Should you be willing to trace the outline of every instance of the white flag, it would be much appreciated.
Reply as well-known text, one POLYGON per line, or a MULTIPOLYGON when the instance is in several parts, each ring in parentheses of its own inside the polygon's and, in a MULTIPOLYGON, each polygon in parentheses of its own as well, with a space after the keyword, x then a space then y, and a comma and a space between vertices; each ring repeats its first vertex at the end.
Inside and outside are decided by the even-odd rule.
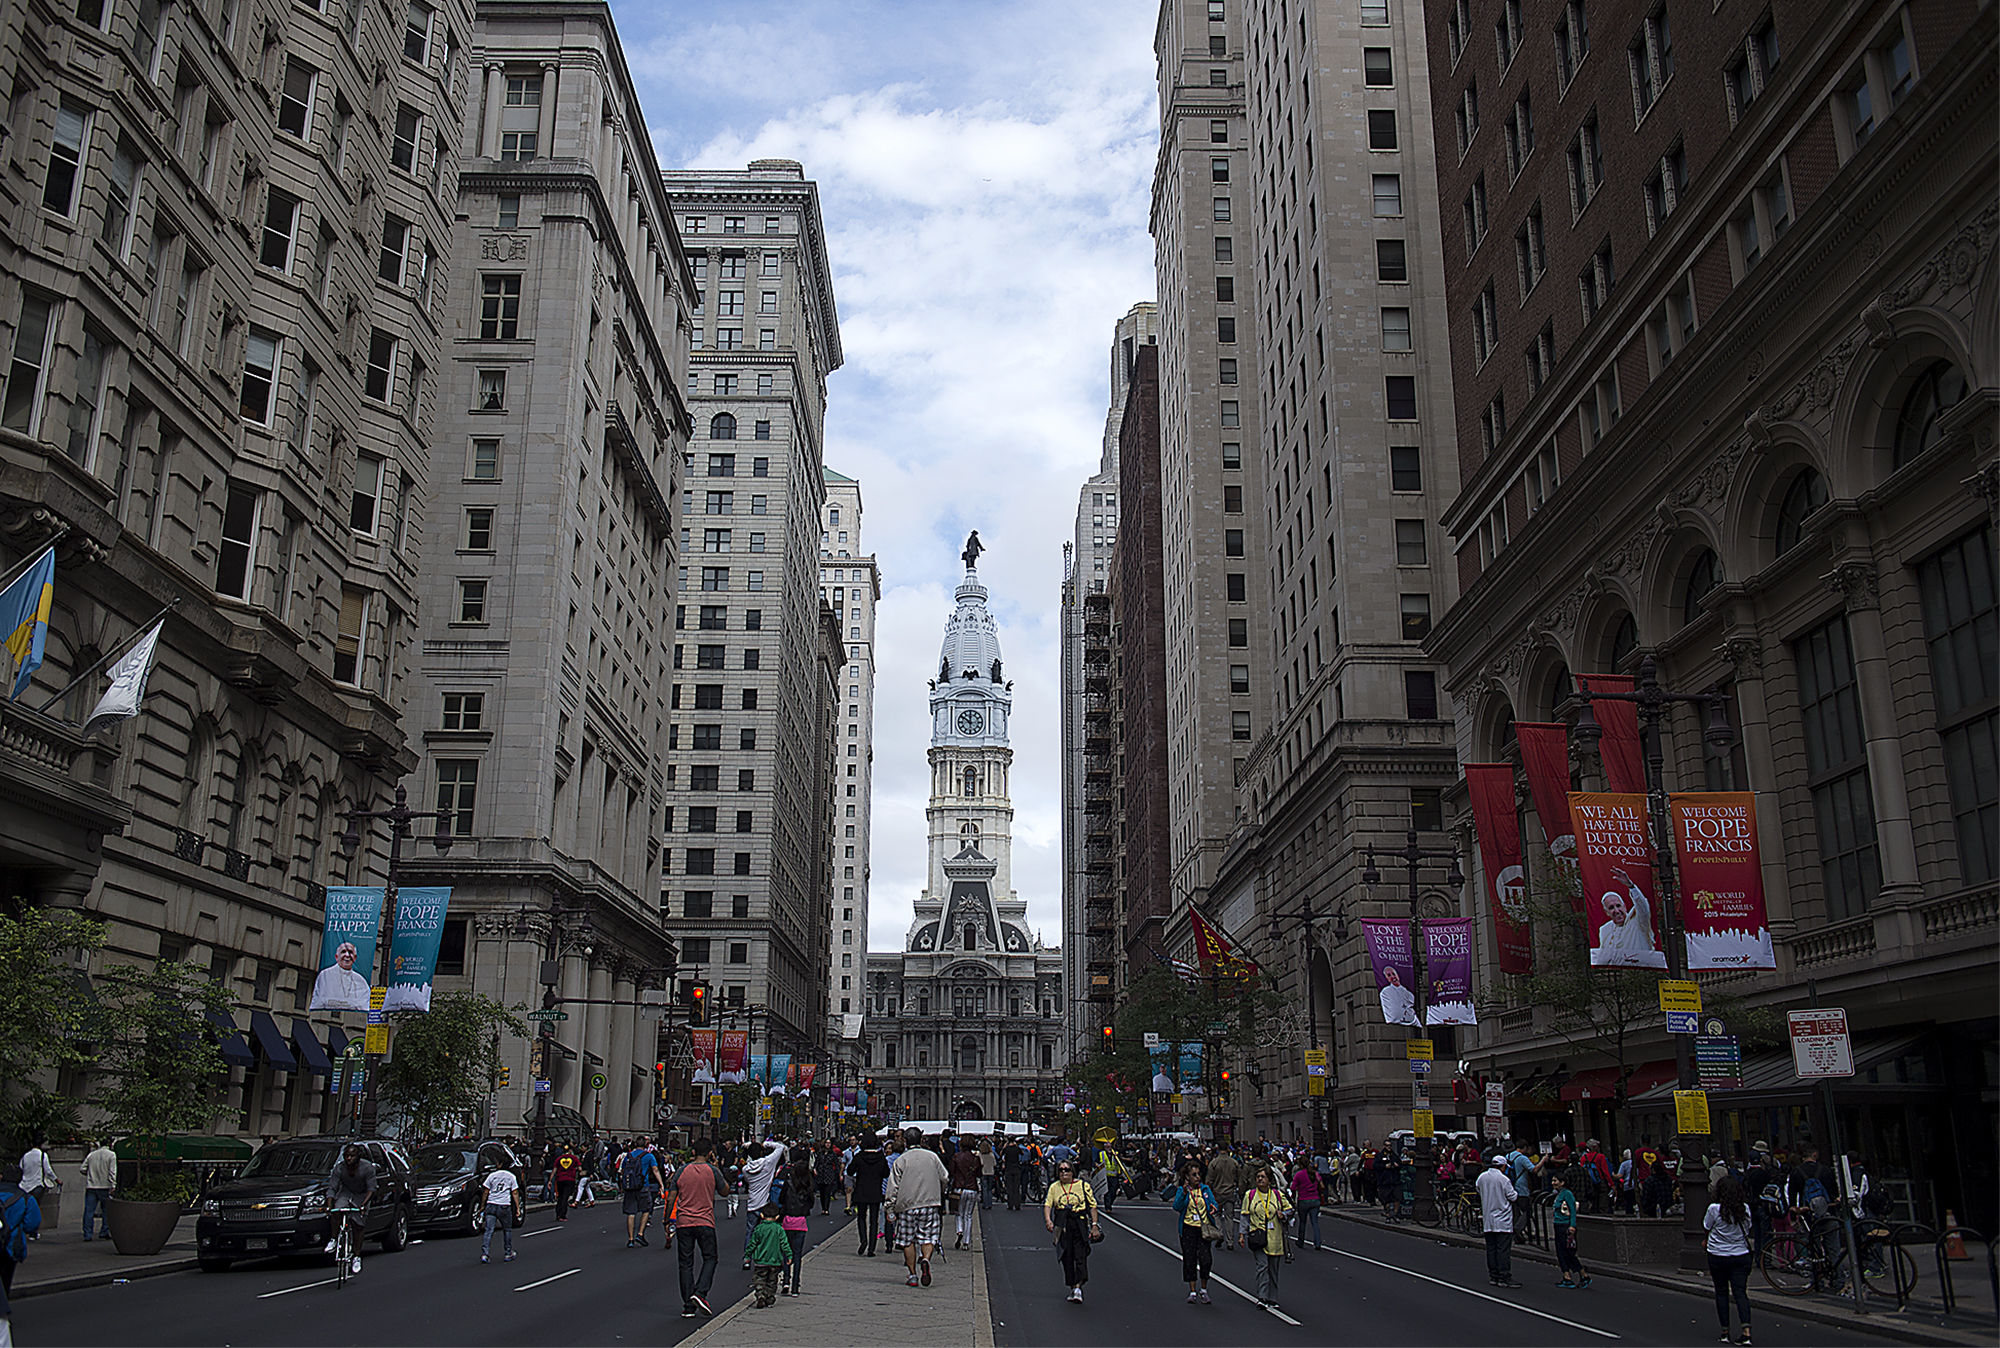
POLYGON ((113 682, 84 724, 86 729, 98 719, 121 719, 133 717, 138 713, 164 620, 158 623, 118 661, 106 671, 113 682))

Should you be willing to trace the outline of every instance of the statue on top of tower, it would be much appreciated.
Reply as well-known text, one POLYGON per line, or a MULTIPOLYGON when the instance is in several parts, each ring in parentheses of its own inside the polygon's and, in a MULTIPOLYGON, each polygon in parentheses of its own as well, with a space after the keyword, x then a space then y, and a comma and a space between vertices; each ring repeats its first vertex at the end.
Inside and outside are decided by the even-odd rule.
POLYGON ((986 549, 980 540, 977 530, 972 530, 969 535, 965 549, 961 555, 968 569, 975 568, 978 556, 986 549))

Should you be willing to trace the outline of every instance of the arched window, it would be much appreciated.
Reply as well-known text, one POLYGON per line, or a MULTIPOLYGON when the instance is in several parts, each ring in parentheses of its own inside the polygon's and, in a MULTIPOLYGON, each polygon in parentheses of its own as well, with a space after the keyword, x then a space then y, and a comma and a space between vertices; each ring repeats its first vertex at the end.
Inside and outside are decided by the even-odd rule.
POLYGON ((1933 364, 1921 374, 1905 396, 1897 424, 1893 466, 1899 468, 1936 443, 1942 434, 1937 424, 1941 416, 1964 398, 1967 388, 1965 375, 1950 362, 1941 360, 1933 364))
POLYGON ((1780 556, 1799 542, 1803 534, 1804 520, 1827 503, 1828 493, 1823 475, 1808 466, 1795 477, 1780 506, 1776 537, 1776 552, 1780 556))
POLYGON ((1702 616, 1702 601, 1722 579, 1719 561, 1713 549, 1705 549, 1696 559, 1685 584, 1682 600, 1682 621, 1684 625, 1693 622, 1702 616))
POLYGON ((737 419, 729 413, 719 413, 711 419, 709 435, 710 440, 736 440, 737 419))
POLYGON ((968 798, 976 797, 979 793, 978 774, 976 768, 968 767, 964 770, 963 779, 963 795, 968 798))
POLYGON ((1574 683, 1567 664, 1559 666, 1549 680, 1549 709, 1552 714, 1559 708, 1566 704, 1574 695, 1574 683))
POLYGON ((1628 612, 1622 618, 1614 630, 1610 643, 1609 658, 1610 667, 1615 670, 1636 650, 1638 643, 1635 618, 1628 612))
POLYGON ((977 926, 968 922, 963 929, 963 944, 966 951, 974 951, 977 946, 977 926))

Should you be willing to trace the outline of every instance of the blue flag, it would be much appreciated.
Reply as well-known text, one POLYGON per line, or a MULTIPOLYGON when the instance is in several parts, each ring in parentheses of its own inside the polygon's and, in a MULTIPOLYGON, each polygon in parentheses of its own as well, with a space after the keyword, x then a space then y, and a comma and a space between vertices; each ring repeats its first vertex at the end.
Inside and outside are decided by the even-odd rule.
POLYGON ((48 621, 53 601, 54 575, 54 549, 50 546, 26 572, 0 592, 0 634, 4 634, 4 645, 16 662, 16 672, 11 697, 18 697, 43 661, 48 621))
POLYGON ((395 929, 392 938, 384 1010, 430 1011, 432 985, 451 887, 399 887, 395 929))

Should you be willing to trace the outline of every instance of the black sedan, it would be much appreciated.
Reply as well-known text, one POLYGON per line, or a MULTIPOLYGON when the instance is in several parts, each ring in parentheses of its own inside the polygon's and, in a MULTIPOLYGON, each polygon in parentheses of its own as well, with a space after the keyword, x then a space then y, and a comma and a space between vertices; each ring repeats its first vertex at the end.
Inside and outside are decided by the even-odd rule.
POLYGON ((445 1140, 419 1148, 414 1159, 413 1185, 415 1196, 413 1224, 419 1230, 443 1229, 478 1235, 484 1226, 485 1179, 497 1169, 507 1169, 521 1175, 520 1162, 508 1146, 499 1140, 445 1140))
MULTIPOLYGON (((328 1177, 341 1159, 347 1139, 319 1138, 273 1142, 254 1154, 235 1180, 211 1188, 202 1201, 196 1227, 198 1261, 203 1271, 220 1272, 235 1260, 289 1253, 320 1253, 331 1238, 328 1177)), ((363 1139, 357 1143, 377 1171, 378 1181, 364 1220, 364 1239, 377 1239, 385 1251, 400 1251, 408 1242, 414 1210, 411 1162, 394 1141, 363 1139)))

